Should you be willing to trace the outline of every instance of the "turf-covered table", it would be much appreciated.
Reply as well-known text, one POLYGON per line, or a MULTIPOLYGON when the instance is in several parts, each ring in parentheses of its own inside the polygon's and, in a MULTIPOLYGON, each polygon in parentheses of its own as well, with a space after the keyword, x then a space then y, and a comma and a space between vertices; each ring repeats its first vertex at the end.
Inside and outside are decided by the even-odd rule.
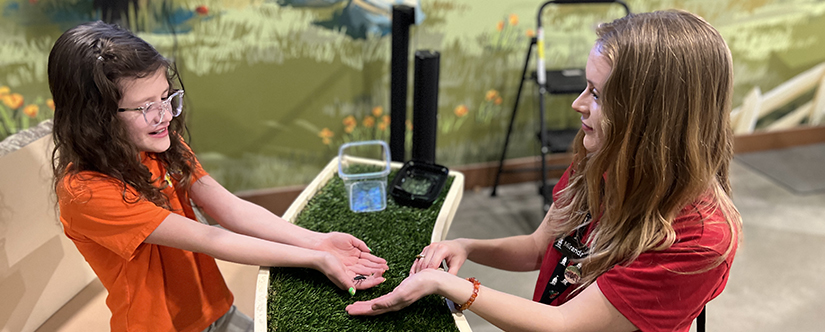
MULTIPOLYGON (((293 203, 284 215, 284 219, 306 228, 322 232, 338 231, 349 233, 365 241, 375 255, 385 258, 390 268, 384 275, 387 281, 370 289, 360 291, 353 297, 336 287, 319 272, 309 269, 260 267, 256 288, 254 321, 256 332, 274 331, 471 331, 465 317, 460 313, 451 311, 442 297, 431 295, 398 312, 372 317, 350 317, 344 309, 346 305, 359 301, 371 299, 389 292, 406 277, 416 254, 427 244, 445 239, 463 192, 464 181, 462 173, 452 172, 440 196, 430 208, 422 209, 400 206, 388 197, 386 210, 378 212, 356 213, 349 210, 348 201, 342 180, 337 175, 338 159, 334 158, 293 203)), ((393 162, 390 182, 402 164, 393 162)))

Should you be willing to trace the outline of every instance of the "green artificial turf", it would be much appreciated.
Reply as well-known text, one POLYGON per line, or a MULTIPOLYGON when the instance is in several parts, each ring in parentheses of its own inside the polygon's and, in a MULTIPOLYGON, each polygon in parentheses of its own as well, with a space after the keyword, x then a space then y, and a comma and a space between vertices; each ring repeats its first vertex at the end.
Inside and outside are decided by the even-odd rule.
MULTIPOLYGON (((422 209, 400 206, 388 194, 386 210, 378 212, 355 213, 349 210, 347 197, 342 180, 336 175, 311 199, 297 218, 296 224, 309 229, 321 232, 339 231, 351 234, 365 241, 374 254, 387 260, 390 269, 383 274, 387 281, 370 289, 358 291, 352 298, 346 291, 339 289, 321 273, 310 269, 288 268, 271 268, 268 308, 269 331, 459 331, 443 299, 436 295, 427 296, 401 311, 371 317, 365 316, 349 316, 345 310, 346 306, 357 301, 364 301, 386 294, 399 285, 408 274, 416 254, 429 243, 435 222, 454 177, 449 178, 440 196, 429 209, 422 209)), ((390 183, 397 170, 389 175, 390 183)))

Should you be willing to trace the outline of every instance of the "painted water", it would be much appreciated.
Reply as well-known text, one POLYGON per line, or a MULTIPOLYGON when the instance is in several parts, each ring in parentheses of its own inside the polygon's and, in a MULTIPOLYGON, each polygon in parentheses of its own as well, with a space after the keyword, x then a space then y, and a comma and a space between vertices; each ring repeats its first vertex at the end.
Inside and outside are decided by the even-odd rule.
MULTIPOLYGON (((342 143, 375 139, 388 140, 389 115, 390 7, 401 0, 227 0, 175 1, 130 0, 109 2, 125 7, 119 20, 176 62, 186 89, 186 106, 192 145, 210 175, 234 191, 308 183, 335 154, 342 143)), ((529 43, 535 33, 537 1, 450 0, 404 0, 406 4, 419 5, 419 24, 411 29, 411 50, 434 49, 441 53, 437 162, 449 166, 498 160, 529 43)), ((734 106, 755 85, 766 91, 825 60, 825 2, 796 0, 646 1, 626 1, 634 13, 678 7, 700 14, 721 31, 733 53, 736 78, 734 106)), ((60 32, 82 22, 101 18, 106 13, 91 0, 0 0, 0 138, 37 123, 53 115, 46 73, 47 54, 60 32)), ((621 7, 614 5, 566 5, 549 7, 542 15, 546 33, 546 60, 551 68, 582 68, 594 39, 593 28, 600 22, 624 15, 621 7)), ((538 154, 536 86, 526 83, 508 156, 512 158, 538 154)), ((555 96, 548 99, 548 127, 555 128, 576 127, 578 116, 568 107, 575 96, 555 96)))

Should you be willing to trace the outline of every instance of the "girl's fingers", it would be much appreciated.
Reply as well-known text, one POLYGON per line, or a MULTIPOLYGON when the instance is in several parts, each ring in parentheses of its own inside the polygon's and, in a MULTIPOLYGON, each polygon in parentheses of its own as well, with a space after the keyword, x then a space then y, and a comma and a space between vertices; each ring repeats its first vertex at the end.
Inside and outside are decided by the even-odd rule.
POLYGON ((386 265, 386 260, 380 257, 374 255, 370 253, 366 253, 362 252, 360 256, 360 259, 365 259, 375 263, 380 264, 386 265))
POLYGON ((357 265, 363 266, 374 270, 379 270, 383 271, 388 269, 388 265, 386 264, 381 264, 370 261, 368 260, 360 259, 354 264, 357 265))
POLYGON ((359 281, 358 280, 354 281, 355 288, 359 290, 366 289, 373 287, 382 283, 385 281, 385 278, 378 276, 380 277, 371 276, 373 277, 366 277, 366 278, 359 281))
POLYGON ((352 237, 352 245, 363 252, 367 252, 367 253, 371 252, 371 251, 367 245, 361 240, 353 236, 352 237))

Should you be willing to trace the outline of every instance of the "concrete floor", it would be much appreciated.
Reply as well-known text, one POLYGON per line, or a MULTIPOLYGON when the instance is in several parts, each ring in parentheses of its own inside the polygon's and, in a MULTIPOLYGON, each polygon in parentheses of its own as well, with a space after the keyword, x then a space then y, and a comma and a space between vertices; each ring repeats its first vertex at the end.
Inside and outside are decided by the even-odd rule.
MULTIPOLYGON (((708 331, 825 331, 825 283, 821 277, 825 272, 825 194, 795 195, 767 177, 735 161, 732 167, 734 201, 744 219, 744 240, 737 254, 726 290, 708 305, 708 331)), ((541 200, 534 183, 500 186, 498 198, 489 198, 490 188, 465 193, 447 238, 492 238, 531 233, 542 219, 541 200)), ((38 331, 107 331, 110 315, 104 303, 105 291, 96 280, 42 326, 38 331)), ((515 273, 496 270, 468 262, 458 274, 462 276, 475 276, 486 286, 530 299, 538 272, 515 273)), ((255 279, 257 268, 229 263, 219 262, 220 267, 236 297, 236 303, 242 312, 252 315, 255 279)), ((467 317, 473 330, 477 332, 501 331, 470 312, 467 317)))

